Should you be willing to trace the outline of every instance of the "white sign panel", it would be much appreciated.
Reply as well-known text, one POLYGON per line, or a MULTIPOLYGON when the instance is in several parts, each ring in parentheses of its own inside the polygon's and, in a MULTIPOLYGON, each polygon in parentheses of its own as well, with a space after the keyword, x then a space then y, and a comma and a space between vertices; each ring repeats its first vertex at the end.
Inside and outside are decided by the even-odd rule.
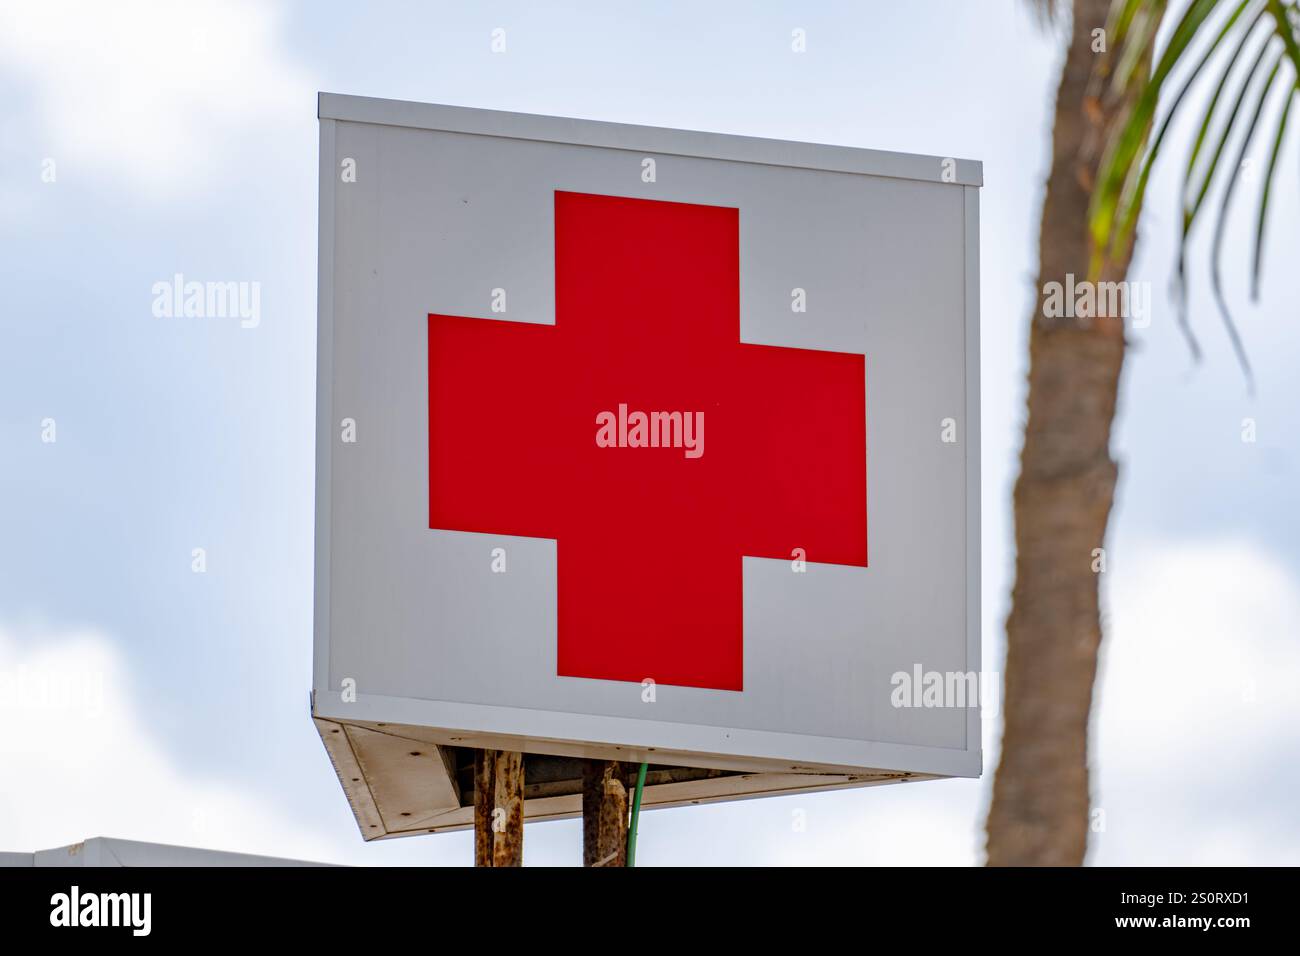
MULTIPOLYGON (((970 689, 979 670, 978 162, 322 94, 314 713, 346 786, 367 774, 361 741, 374 732, 448 748, 480 746, 784 777, 780 789, 980 773, 979 711, 970 689)), ((424 818, 458 808, 455 759, 439 748, 448 806, 422 808, 424 818)), ((703 793, 706 798, 766 790, 737 784, 703 793)), ((375 836, 403 829, 380 819, 375 836)))

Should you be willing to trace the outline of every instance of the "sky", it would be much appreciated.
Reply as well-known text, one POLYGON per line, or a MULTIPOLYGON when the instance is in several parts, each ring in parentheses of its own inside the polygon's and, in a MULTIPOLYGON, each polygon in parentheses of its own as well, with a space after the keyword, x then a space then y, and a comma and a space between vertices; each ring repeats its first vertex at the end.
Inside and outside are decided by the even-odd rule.
MULTIPOLYGON (((364 844, 309 716, 312 614, 317 158, 317 90, 979 159, 982 163, 983 667, 1000 672, 1013 559, 1009 502, 1023 422, 1028 319, 1033 306, 1037 230, 1062 38, 1018 1, 537 3, 2 2, 0 25, 0 527, 0 851, 32 851, 102 835, 354 864, 469 864, 471 836, 455 833, 364 844), (155 317, 152 286, 175 276, 261 284, 260 322, 155 317), (793 29, 806 30, 807 52, 791 51, 793 29), (207 571, 192 573, 193 548, 205 549, 207 571), (505 30, 506 52, 490 50, 496 28, 505 30)), ((1300 863, 1300 706, 1292 684, 1300 672, 1299 335, 1291 266, 1298 254, 1300 140, 1293 128, 1284 149, 1259 304, 1249 303, 1246 270, 1255 190, 1229 226, 1224 278, 1256 372, 1252 396, 1232 356, 1208 289, 1205 242, 1194 245, 1190 314, 1206 352, 1197 364, 1176 328, 1169 292, 1180 174, 1168 163, 1154 175, 1131 279, 1151 283, 1152 323, 1133 332, 1114 446, 1122 474, 1102 584, 1108 626, 1092 734, 1094 806, 1103 811, 1087 857, 1096 865, 1300 863)), ((979 864, 1000 722, 984 719, 985 777, 648 812, 641 819, 637 864, 979 864)), ((564 820, 526 828, 527 864, 579 863, 580 824, 564 820)), ((1176 154, 1190 131, 1177 127, 1169 150, 1176 154)))

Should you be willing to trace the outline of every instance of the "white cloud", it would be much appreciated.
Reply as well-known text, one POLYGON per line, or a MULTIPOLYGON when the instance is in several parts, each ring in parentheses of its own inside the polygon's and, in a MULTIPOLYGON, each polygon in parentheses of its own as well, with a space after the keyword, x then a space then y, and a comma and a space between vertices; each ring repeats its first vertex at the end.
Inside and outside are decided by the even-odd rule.
POLYGON ((283 9, 257 0, 132 0, 120 3, 43 1, 0 5, 0 70, 14 73, 31 97, 46 141, 33 148, 34 155, 57 159, 60 182, 105 173, 123 180, 145 196, 161 200, 204 187, 223 169, 228 176, 242 176, 261 134, 289 118, 309 123, 314 117, 314 83, 306 70, 289 62, 277 42, 283 9))
POLYGON ((978 832, 978 783, 952 780, 888 786, 857 791, 850 801, 839 795, 828 797, 824 813, 811 798, 797 798, 787 802, 795 807, 806 806, 808 814, 807 830, 782 839, 769 855, 774 865, 969 866, 976 862, 978 842, 982 842, 982 834, 978 832))
POLYGON ((0 628, 0 773, 7 782, 0 790, 0 851, 32 852, 103 836, 312 859, 337 857, 327 842, 305 831, 255 798, 220 782, 185 775, 172 764, 140 716, 133 688, 114 644, 98 633, 86 630, 63 634, 44 633, 23 642, 0 628))
POLYGON ((1104 864, 1294 864, 1300 860, 1300 829, 1292 812, 1300 749, 1300 583, 1289 569, 1247 542, 1227 541, 1141 548, 1109 575, 1113 623, 1103 664, 1096 724, 1094 803, 1106 811, 1106 832, 1095 836, 1093 861, 1104 864))

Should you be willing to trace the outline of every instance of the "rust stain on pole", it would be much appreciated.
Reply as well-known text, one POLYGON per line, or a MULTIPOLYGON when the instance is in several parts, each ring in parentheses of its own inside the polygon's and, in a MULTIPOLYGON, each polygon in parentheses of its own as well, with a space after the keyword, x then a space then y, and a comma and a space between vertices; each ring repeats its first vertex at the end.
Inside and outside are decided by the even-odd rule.
POLYGON ((476 750, 474 760, 475 795, 475 865, 489 867, 522 866, 524 807, 523 789, 524 785, 523 758, 520 752, 488 750, 476 750))
POLYGON ((583 766, 583 852, 584 866, 625 867, 627 862, 628 794, 621 765, 618 761, 586 760, 583 766))

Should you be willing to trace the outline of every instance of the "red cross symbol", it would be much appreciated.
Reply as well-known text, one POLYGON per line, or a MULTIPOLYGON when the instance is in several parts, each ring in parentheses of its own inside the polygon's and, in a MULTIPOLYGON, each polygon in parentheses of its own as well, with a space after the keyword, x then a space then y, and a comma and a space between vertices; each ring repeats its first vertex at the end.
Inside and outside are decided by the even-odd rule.
POLYGON ((740 343, 739 209, 556 191, 555 196, 555 325, 429 315, 430 528, 549 538, 557 540, 558 675, 743 690, 743 555, 792 561, 797 548, 812 562, 867 566, 864 356, 740 343), (631 410, 704 412, 703 455, 689 458, 680 447, 600 447, 596 415, 622 405, 631 410))

